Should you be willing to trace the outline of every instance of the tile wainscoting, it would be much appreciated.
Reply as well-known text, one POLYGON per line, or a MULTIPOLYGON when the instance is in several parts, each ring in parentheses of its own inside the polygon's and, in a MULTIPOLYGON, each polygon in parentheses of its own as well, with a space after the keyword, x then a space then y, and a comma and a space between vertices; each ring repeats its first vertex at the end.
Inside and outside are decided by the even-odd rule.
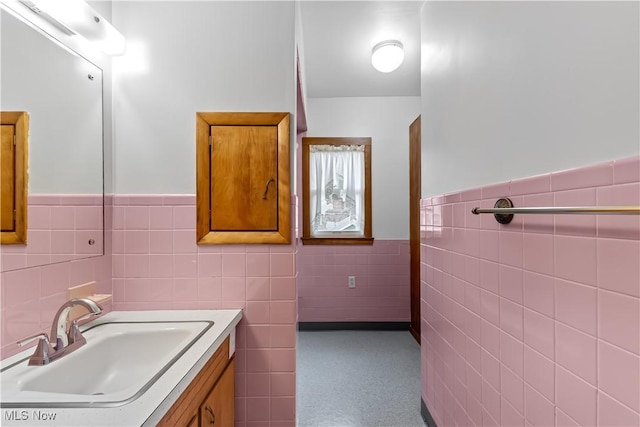
POLYGON ((354 245, 336 246, 314 245, 300 245, 298 249, 298 286, 299 322, 408 322, 410 318, 410 295, 409 272, 410 253, 408 240, 376 240, 373 245, 354 245), (356 288, 348 288, 348 276, 355 276, 356 288))
POLYGON ((3 245, 0 257, 3 271, 21 269, 54 263, 62 262, 93 255, 98 255, 102 253, 103 231, 103 195, 85 195, 44 194, 28 196, 28 222, 27 239, 28 245, 3 245), (89 239, 93 239, 96 244, 92 245, 88 244, 89 239))
MULTIPOLYGON (((104 216, 102 210, 102 197, 86 196, 42 195, 29 197, 29 214, 28 245, 4 245, 0 248, 3 266, 12 270, 0 272, 0 283, 2 304, 1 315, 2 328, 0 358, 3 359, 21 351, 15 341, 40 332, 50 333, 52 320, 57 310, 67 299, 67 288, 96 280, 98 293, 112 294, 111 259, 111 196, 104 196, 104 216), (66 261, 76 256, 92 256, 76 248, 86 243, 88 238, 93 238, 99 243, 104 237, 104 255, 66 261), (104 234, 98 231, 104 222, 104 234)), ((110 301, 103 306, 105 312, 111 311, 110 301)), ((101 249, 102 245, 95 245, 95 249, 101 249)))
POLYGON ((424 199, 421 210, 422 397, 438 427, 458 425, 561 426, 638 426, 640 420, 640 216, 548 215, 516 215, 510 224, 500 226, 491 215, 473 215, 470 210, 475 206, 492 207, 497 198, 510 197, 516 207, 598 205, 640 205, 640 156, 626 159, 424 199))
MULTIPOLYGON (((195 195, 114 195, 105 198, 105 256, 3 272, 0 276, 2 295, 2 359, 21 350, 14 344, 16 340, 41 331, 48 332, 56 310, 66 299, 67 287, 97 280, 99 293, 113 294, 113 302, 104 308, 118 310, 195 309, 239 308, 245 312, 237 331, 236 346, 236 426, 295 426, 296 270, 296 245, 231 245, 199 246, 195 244, 195 195)), ((296 208, 296 200, 293 196, 292 213, 296 208)), ((49 219, 54 221, 50 210, 49 219)))
MULTIPOLYGON (((115 195, 113 209, 113 310, 188 309, 212 309, 233 308, 244 309, 243 318, 237 330, 236 347, 236 426, 295 426, 296 268, 296 241, 289 245, 196 245, 195 240, 195 195, 115 195)), ((292 212, 296 212, 296 200, 293 196, 292 212)))

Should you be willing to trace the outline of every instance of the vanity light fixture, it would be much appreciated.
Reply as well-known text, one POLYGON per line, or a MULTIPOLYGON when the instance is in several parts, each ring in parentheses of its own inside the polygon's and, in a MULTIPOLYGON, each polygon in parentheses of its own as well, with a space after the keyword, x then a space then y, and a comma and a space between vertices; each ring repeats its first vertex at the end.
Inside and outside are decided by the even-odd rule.
POLYGON ((123 55, 125 51, 125 37, 101 15, 84 0, 19 0, 26 6, 69 36, 81 36, 91 43, 99 47, 105 55, 114 56, 123 55))
POLYGON ((372 50, 371 62, 374 68, 380 72, 387 73, 394 71, 401 65, 404 59, 404 51, 402 43, 396 40, 386 40, 375 45, 372 50))

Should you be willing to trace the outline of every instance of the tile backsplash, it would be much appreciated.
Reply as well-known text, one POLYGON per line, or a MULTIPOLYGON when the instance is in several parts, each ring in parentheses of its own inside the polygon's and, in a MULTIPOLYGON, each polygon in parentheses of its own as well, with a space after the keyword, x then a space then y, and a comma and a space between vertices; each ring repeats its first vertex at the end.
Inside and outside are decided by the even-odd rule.
MULTIPOLYGON (((0 272, 2 337, 0 355, 2 359, 21 351, 15 341, 40 332, 50 333, 52 320, 59 306, 67 300, 68 288, 96 280, 98 293, 112 294, 111 259, 111 212, 112 196, 104 196, 104 214, 101 197, 83 196, 42 195, 30 197, 29 218, 28 245, 2 246, 2 262, 8 261, 16 269, 0 272), (78 253, 75 246, 86 243, 88 238, 93 238, 100 243, 104 237, 104 255, 98 255, 70 260, 78 253), (104 222, 104 234, 98 230, 104 222), (40 236, 33 239, 33 232, 40 236), (69 248, 56 250, 60 246, 69 248)), ((105 312, 111 311, 111 302, 102 305, 105 312)), ((101 252, 103 246, 98 244, 94 247, 101 252)))
POLYGON ((421 208, 422 255, 422 397, 438 426, 461 425, 557 426, 574 425, 595 426, 640 425, 640 217, 617 215, 516 215, 510 224, 500 226, 490 214, 477 216, 470 213, 473 206, 492 207, 497 198, 510 197, 516 207, 551 206, 640 205, 640 156, 626 159, 424 199, 421 208))
MULTIPOLYGON (((296 241, 288 245, 195 245, 195 195, 117 195, 106 197, 105 224, 105 255, 97 257, 5 272, 0 275, 2 295, 2 359, 19 351, 14 341, 41 331, 48 332, 56 310, 66 300, 68 287, 96 280, 99 293, 113 294, 113 301, 105 308, 119 310, 192 309, 243 308, 243 318, 237 329, 236 342, 236 426, 254 425, 295 426, 295 350, 297 297, 296 288, 296 241)), ((296 207, 296 200, 293 196, 293 213, 296 207)))
MULTIPOLYGON (((211 309, 234 308, 243 309, 243 318, 237 329, 236 348, 236 426, 263 424, 295 426, 295 371, 296 297, 296 248, 295 241, 288 245, 197 245, 195 227, 195 197, 191 195, 118 195, 114 197, 113 216, 113 306, 116 310, 184 309, 211 309)), ((292 212, 295 212, 295 198, 292 212)))

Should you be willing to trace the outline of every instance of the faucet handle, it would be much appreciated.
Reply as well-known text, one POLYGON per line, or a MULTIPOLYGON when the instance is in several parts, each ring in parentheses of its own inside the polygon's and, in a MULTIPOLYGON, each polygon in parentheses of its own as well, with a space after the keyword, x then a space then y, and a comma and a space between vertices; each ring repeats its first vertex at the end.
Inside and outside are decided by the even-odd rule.
POLYGON ((49 336, 45 333, 39 333, 29 337, 17 342, 21 347, 38 338, 38 343, 36 349, 34 353, 29 360, 28 365, 46 365, 51 361, 50 354, 52 350, 51 346, 49 342, 49 336))
MULTIPOLYGON (((86 343, 86 340, 79 329, 78 322, 80 319, 73 320, 67 335, 68 339, 68 346, 75 343, 82 342, 82 344, 86 343)), ((90 316, 85 316, 88 317, 90 316)))
POLYGON ((44 333, 39 333, 34 335, 33 335, 23 339, 17 342, 18 346, 22 347, 37 339, 43 340, 47 342, 48 344, 49 340, 48 334, 44 333))
POLYGON ((91 312, 83 315, 71 321, 71 325, 67 333, 68 345, 78 342, 83 342, 83 344, 87 341, 82 335, 78 323, 83 320, 85 320, 94 316, 97 316, 101 314, 101 312, 95 313, 96 312, 91 312))

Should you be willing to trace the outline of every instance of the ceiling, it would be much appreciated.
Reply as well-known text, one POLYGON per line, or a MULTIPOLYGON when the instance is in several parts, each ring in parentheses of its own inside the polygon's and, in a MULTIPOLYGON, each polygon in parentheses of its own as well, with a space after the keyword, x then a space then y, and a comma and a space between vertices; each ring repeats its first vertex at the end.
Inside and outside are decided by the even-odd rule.
POLYGON ((306 80, 306 93, 308 97, 361 97, 384 96, 420 96, 420 11, 423 1, 300 1, 302 28, 304 69, 306 80), (370 57, 373 46, 382 40, 398 40, 403 43, 405 50, 405 60, 398 69, 390 73, 381 73, 372 67, 370 57))

